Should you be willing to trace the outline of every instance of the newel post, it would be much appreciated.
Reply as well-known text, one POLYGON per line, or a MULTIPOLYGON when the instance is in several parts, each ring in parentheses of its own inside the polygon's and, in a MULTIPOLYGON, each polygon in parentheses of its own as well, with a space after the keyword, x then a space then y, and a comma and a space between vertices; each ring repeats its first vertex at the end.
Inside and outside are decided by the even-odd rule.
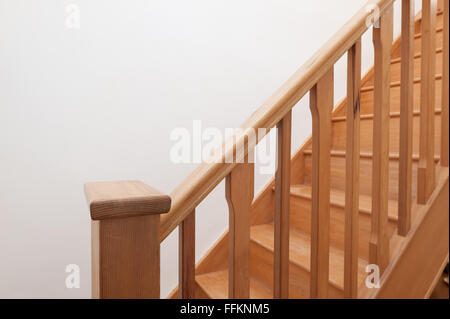
POLYGON ((149 298, 158 299, 160 295, 160 253, 159 230, 160 214, 169 212, 171 201, 169 197, 138 181, 122 181, 118 182, 95 182, 85 184, 85 192, 90 210, 92 238, 92 298, 149 298))

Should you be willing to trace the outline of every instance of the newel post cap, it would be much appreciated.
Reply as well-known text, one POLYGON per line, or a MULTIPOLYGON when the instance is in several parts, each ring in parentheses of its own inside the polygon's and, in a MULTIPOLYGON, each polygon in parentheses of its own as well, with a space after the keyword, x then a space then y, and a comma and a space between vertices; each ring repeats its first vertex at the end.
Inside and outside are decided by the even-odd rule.
POLYGON ((155 189, 139 181, 115 181, 111 182, 89 182, 84 185, 85 194, 90 209, 90 213, 92 220, 101 220, 113 218, 128 217, 144 215, 153 215, 166 213, 170 210, 171 202, 171 198, 155 189))

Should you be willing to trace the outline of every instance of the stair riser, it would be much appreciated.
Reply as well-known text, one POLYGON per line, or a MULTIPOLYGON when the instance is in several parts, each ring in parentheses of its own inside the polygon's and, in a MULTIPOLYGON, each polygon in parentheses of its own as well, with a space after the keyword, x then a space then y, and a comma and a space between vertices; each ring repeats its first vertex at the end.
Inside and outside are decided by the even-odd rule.
MULTIPOLYGON (((253 276, 268 287, 273 290, 273 269, 274 257, 273 252, 255 242, 251 241, 250 261, 251 259, 250 268, 251 276, 253 276)), ((289 297, 295 299, 303 299, 308 298, 310 289, 309 272, 303 268, 291 262, 290 265, 290 272, 289 281, 290 285, 289 290, 289 297)), ((329 298, 343 298, 343 291, 330 284, 329 287, 329 298)))
MULTIPOLYGON (((401 62, 391 63, 391 83, 394 82, 400 82, 401 80, 401 62)), ((421 59, 418 57, 414 59, 414 79, 421 78, 421 59)), ((442 52, 440 52, 436 54, 436 63, 435 74, 442 74, 442 59, 443 55, 442 52)), ((365 88, 367 86, 372 86, 374 82, 373 83, 373 78, 371 78, 364 84, 365 88)), ((441 49, 440 47, 436 49, 441 49)))
MULTIPOLYGON (((346 170, 345 166, 346 162, 345 157, 341 157, 331 156, 331 174, 330 183, 332 188, 342 191, 345 191, 346 170)), ((371 196, 372 178, 372 159, 362 158, 360 160, 360 194, 371 196)), ((391 160, 389 170, 389 200, 398 200, 398 178, 399 173, 398 168, 399 164, 398 160, 391 160)), ((305 162, 305 170, 304 183, 311 185, 311 167, 312 163, 310 155, 305 154, 304 158, 305 162)), ((417 191, 417 162, 413 162, 412 179, 412 191, 415 195, 417 191)))
MULTIPOLYGON (((361 92, 361 114, 373 114, 373 104, 374 94, 373 90, 361 92)), ((400 112, 400 86, 395 86, 390 88, 390 112, 400 112)), ((436 92, 435 97, 435 108, 439 110, 441 106, 442 94, 442 81, 439 77, 435 82, 435 88, 436 92)), ((420 95, 421 87, 420 82, 414 84, 414 110, 420 110, 420 95)))
MULTIPOLYGON (((373 150, 372 140, 373 132, 373 118, 368 119, 362 118, 360 122, 360 148, 362 152, 372 152, 373 150)), ((333 121, 332 146, 333 150, 346 150, 346 121, 333 121)), ((389 151, 392 153, 398 154, 400 149, 399 145, 400 143, 400 117, 390 117, 389 151)), ((413 154, 419 154, 420 128, 420 114, 414 114, 413 119, 413 154)), ((441 115, 440 112, 435 115, 435 154, 440 155, 441 131, 441 115)))
MULTIPOLYGON (((295 196, 291 196, 291 205, 290 224, 293 228, 306 233, 311 234, 310 228, 311 222, 311 200, 295 196)), ((345 246, 344 242, 345 228, 345 209, 331 205, 330 210, 330 244, 334 247, 343 250, 345 246)), ((369 251, 368 253, 371 227, 371 215, 364 213, 359 213, 359 257, 368 260, 369 251)), ((396 228, 396 221, 389 221, 388 231, 389 237, 393 234, 396 228)))

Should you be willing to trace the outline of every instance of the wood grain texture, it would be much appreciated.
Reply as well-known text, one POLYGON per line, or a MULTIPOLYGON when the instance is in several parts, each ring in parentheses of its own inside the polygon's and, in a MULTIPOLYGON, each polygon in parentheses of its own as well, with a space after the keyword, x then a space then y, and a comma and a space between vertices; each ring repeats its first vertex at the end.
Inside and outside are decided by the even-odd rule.
POLYGON ((312 117, 312 171, 311 230, 311 271, 310 294, 310 298, 328 298, 329 265, 329 234, 330 212, 330 162, 331 140, 331 116, 334 103, 334 70, 332 67, 310 92, 310 106, 312 117))
POLYGON ((250 210, 254 195, 254 163, 246 163, 240 164, 234 168, 232 172, 226 177, 226 197, 229 208, 229 260, 228 264, 229 268, 228 293, 230 299, 248 299, 250 295, 250 276, 249 272, 250 240, 250 210))
MULTIPOLYGON (((211 299, 227 299, 229 295, 228 290, 229 285, 228 282, 229 278, 228 273, 225 269, 225 271, 221 271, 200 275, 197 280, 199 285, 206 293, 211 299)), ((271 291, 266 287, 255 279, 251 278, 249 286, 250 294, 249 298, 254 299, 270 299, 271 295, 271 291)))
POLYGON ((277 126, 277 167, 275 177, 275 196, 274 219, 274 241, 275 245, 274 252, 274 298, 279 299, 285 299, 289 298, 289 230, 290 208, 290 183, 291 175, 290 171, 291 157, 291 142, 292 112, 288 113, 277 126))
POLYGON ((358 237, 359 233, 359 173, 360 167, 359 163, 360 157, 360 100, 361 78, 361 42, 359 39, 348 52, 347 73, 347 107, 346 168, 346 193, 345 201, 346 205, 345 212, 345 246, 344 277, 344 294, 346 298, 354 298, 357 296, 358 282, 358 259, 359 241, 358 237))
MULTIPOLYGON (((333 141, 337 141, 342 147, 332 151, 332 179, 335 189, 331 188, 330 213, 330 279, 328 288, 329 298, 339 298, 343 296, 344 272, 344 220, 346 167, 345 163, 346 151, 346 99, 339 110, 333 120, 333 141), (340 283, 340 289, 336 283, 338 279, 340 283), (341 258, 334 259, 335 254, 341 258)), ((310 185, 297 185, 294 192, 291 188, 290 241, 291 248, 290 252, 289 281, 289 298, 304 298, 309 296, 309 267, 310 257, 309 253, 310 239, 311 196, 310 185)), ((273 275, 274 232, 270 216, 274 211, 263 207, 274 207, 274 196, 271 192, 272 186, 268 184, 257 201, 252 204, 251 225, 257 225, 251 232, 250 265, 250 281, 263 284, 270 291, 273 286, 273 275), (266 230, 271 227, 271 231, 266 230)), ((388 225, 387 236, 395 239, 391 244, 392 257, 396 259, 397 234, 397 211, 398 181, 400 122, 401 77, 400 70, 401 58, 391 63, 391 101, 389 145, 393 146, 389 155, 389 169, 390 173, 388 211, 388 225), (392 83, 395 74, 395 83, 392 83)), ((365 192, 360 195, 360 243, 359 252, 361 259, 359 265, 367 264, 370 229, 371 207, 372 145, 373 96, 364 102, 365 112, 361 118, 361 150, 360 154, 361 162, 362 188, 365 192)), ((224 235, 197 268, 208 278, 205 282, 216 290, 213 296, 227 298, 228 248, 228 236, 224 235), (216 272, 226 280, 217 279, 216 272)), ((415 194, 418 154, 418 133, 420 114, 420 52, 415 52, 415 98, 413 141, 413 178, 412 189, 415 194)), ((306 146, 299 151, 291 162, 291 184, 311 183, 311 159, 312 151, 306 146)), ((438 129, 441 121, 440 108, 441 86, 437 85, 436 107, 435 111, 436 117, 436 151, 440 148, 440 137, 438 129)), ((366 87, 365 96, 373 95, 373 88, 366 87)), ((412 209, 413 222, 416 215, 417 206, 412 209)), ((442 68, 440 63, 436 63, 437 74, 442 68)), ((437 49, 439 60, 443 50, 437 49)), ((440 157, 435 154, 435 162, 440 157)), ((439 73, 436 77, 439 84, 439 73)), ((364 268, 361 273, 364 277, 364 268)))
POLYGON ((369 299, 411 298, 418 299, 428 297, 430 288, 433 284, 435 278, 441 271, 442 265, 448 257, 449 247, 448 237, 449 233, 449 176, 447 167, 438 167, 436 188, 426 205, 413 204, 412 210, 416 215, 410 231, 406 237, 393 238, 398 242, 395 254, 384 274, 381 278, 381 289, 368 289, 364 286, 361 286, 358 298, 369 299))
POLYGON ((412 162, 413 124, 414 76, 414 53, 413 49, 414 33, 414 15, 415 9, 414 0, 402 0, 402 34, 401 63, 401 74, 400 129, 400 147, 399 152, 400 156, 399 169, 399 191, 398 210, 399 216, 398 233, 404 237, 409 231, 411 226, 411 215, 412 193, 411 185, 412 177, 412 162))
POLYGON ((389 238, 387 235, 388 213, 389 185, 389 125, 390 87, 389 83, 390 77, 390 67, 391 51, 393 36, 393 9, 392 7, 381 16, 379 28, 374 28, 373 33, 373 40, 375 53, 374 76, 374 81, 375 87, 374 91, 373 120, 373 156, 372 163, 373 167, 372 184, 372 226, 370 243, 369 248, 369 263, 378 265, 381 274, 389 262, 389 238))
POLYGON ((179 271, 178 269, 179 286, 178 295, 179 299, 194 299, 196 291, 195 274, 195 210, 179 225, 179 271))
POLYGON ((443 37, 442 80, 442 101, 441 132, 441 165, 448 167, 449 165, 449 49, 449 1, 445 0, 444 3, 443 26, 443 37))
POLYGON ((92 298, 145 298, 160 299, 160 259, 158 233, 159 221, 159 215, 147 215, 124 218, 117 218, 92 221, 92 298))
MULTIPOLYGON (((363 6, 342 28, 337 31, 333 37, 327 42, 271 96, 268 100, 251 115, 241 126, 244 130, 251 129, 255 131, 262 127, 268 129, 266 134, 286 116, 298 102, 353 45, 365 32, 370 27, 367 23, 373 13, 367 10, 367 6, 363 6)), ((229 174, 236 164, 225 164, 225 159, 218 163, 202 163, 171 192, 172 204, 171 209, 167 215, 161 216, 160 241, 164 240, 205 197, 229 174)), ((393 4, 394 0, 370 0, 369 3, 378 7, 382 13, 393 4)), ((223 153, 223 159, 234 151, 234 145, 228 145, 223 153)), ((241 139, 234 144, 245 144, 241 139)))
MULTIPOLYGON (((290 278, 289 282, 290 288, 290 298, 298 298, 302 299, 309 296, 310 290, 309 283, 310 263, 311 259, 310 255, 311 239, 309 234, 291 228, 290 235, 290 278)), ((265 264, 270 261, 274 248, 273 237, 274 228, 273 224, 262 225, 252 226, 251 230, 252 250, 252 256, 255 262, 254 268, 263 267, 262 272, 274 266, 265 264)), ((329 294, 329 298, 343 298, 344 294, 344 254, 343 250, 335 247, 330 247, 330 273, 328 285, 329 294)), ((366 260, 360 258, 357 271, 359 283, 362 283, 365 274, 364 270, 367 264, 366 260)), ((267 277, 263 278, 259 277, 268 287, 272 286, 267 277)))
POLYGON ((435 164, 434 160, 435 148, 434 142, 435 132, 434 106, 435 96, 435 59, 436 37, 435 28, 436 30, 436 16, 437 4, 436 0, 422 0, 422 37, 421 80, 421 98, 420 139, 418 181, 417 200, 419 204, 425 204, 428 200, 435 186, 435 164))
MULTIPOLYGON (((291 223, 291 229, 297 230, 309 234, 311 233, 310 222, 311 224, 311 187, 308 185, 295 185, 291 187, 291 211, 296 213, 292 214, 291 223)), ((330 212, 330 246, 345 251, 345 192, 334 189, 331 189, 330 212)), ((358 219, 359 232, 358 237, 359 245, 358 256, 363 259, 368 260, 369 252, 369 245, 371 225, 371 196, 360 195, 359 208, 359 221, 358 219)), ((397 229, 397 201, 389 201, 389 214, 388 235, 391 236, 397 229)))
POLYGON ((170 210, 171 201, 170 197, 139 181, 118 181, 114 182, 94 182, 86 183, 84 187, 87 200, 90 210, 91 218, 94 220, 108 219, 116 217, 126 217, 151 214, 161 214, 166 213, 170 210))

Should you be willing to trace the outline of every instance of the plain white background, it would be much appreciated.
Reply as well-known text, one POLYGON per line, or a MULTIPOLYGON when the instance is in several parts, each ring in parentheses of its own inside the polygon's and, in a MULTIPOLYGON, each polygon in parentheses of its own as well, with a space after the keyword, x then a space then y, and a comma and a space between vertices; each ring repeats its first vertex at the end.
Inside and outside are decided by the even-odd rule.
MULTIPOLYGON (((285 0, 179 0, 161 1, 139 0, 0 0, 0 298, 90 298, 90 219, 83 192, 83 183, 87 181, 137 179, 168 193, 192 171, 195 165, 170 163, 170 131, 178 127, 192 128, 192 120, 201 120, 204 127, 237 127, 352 16, 366 0, 325 0, 307 1, 285 0), (81 288, 67 290, 65 267, 69 264, 79 264, 81 272, 81 288), (80 29, 66 28, 66 6, 72 3, 80 7, 80 29)), ((229 226, 223 183, 197 209, 197 261, 229 226)), ((161 246, 161 296, 165 297, 177 284, 178 243, 176 230, 161 246)), ((293 150, 297 149, 312 131, 307 96, 296 106, 293 117, 293 150)), ((346 94, 346 56, 335 66, 336 102, 346 94)), ((363 38, 363 71, 374 64, 370 30, 363 38)), ((257 193, 272 176, 257 174, 255 186, 257 193)), ((399 34, 400 6, 396 1, 396 34, 399 34)))

